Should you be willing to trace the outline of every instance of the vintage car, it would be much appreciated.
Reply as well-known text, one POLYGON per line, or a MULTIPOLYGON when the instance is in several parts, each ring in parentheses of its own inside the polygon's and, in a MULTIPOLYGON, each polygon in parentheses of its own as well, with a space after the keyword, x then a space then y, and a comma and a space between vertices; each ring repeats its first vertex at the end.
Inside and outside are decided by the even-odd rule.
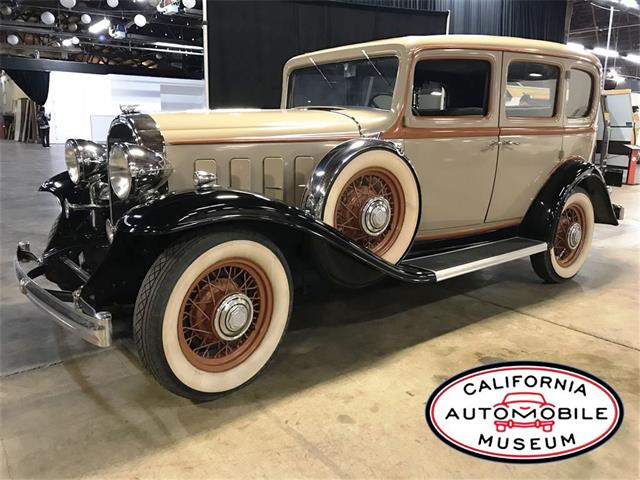
POLYGON ((554 408, 554 405, 546 401, 545 397, 541 393, 525 392, 518 392, 505 395, 502 401, 494 406, 494 408, 503 408, 505 419, 498 420, 494 420, 494 424, 497 432, 504 432, 508 429, 519 428, 532 428, 541 429, 545 432, 551 432, 555 423, 554 420, 545 419, 544 413, 541 413, 544 408, 554 408), (521 421, 528 419, 528 421, 521 421))
POLYGON ((286 330, 296 289, 310 272, 344 287, 366 286, 385 276, 416 284, 434 282, 527 256, 537 274, 548 283, 572 279, 585 262, 596 223, 616 225, 624 210, 612 204, 600 171, 590 160, 593 154, 601 69, 596 57, 554 43, 501 37, 452 35, 390 39, 303 54, 288 61, 284 67, 281 110, 223 110, 146 114, 127 109, 111 123, 106 146, 85 140, 68 140, 64 154, 68 170, 43 183, 40 189, 56 195, 62 207, 43 256, 36 256, 25 241, 18 246, 16 268, 21 290, 62 325, 98 346, 106 346, 129 325, 144 365, 161 384, 173 392, 194 399, 206 399, 246 384, 268 364, 286 330), (41 275, 61 289, 49 289, 34 280, 41 275))

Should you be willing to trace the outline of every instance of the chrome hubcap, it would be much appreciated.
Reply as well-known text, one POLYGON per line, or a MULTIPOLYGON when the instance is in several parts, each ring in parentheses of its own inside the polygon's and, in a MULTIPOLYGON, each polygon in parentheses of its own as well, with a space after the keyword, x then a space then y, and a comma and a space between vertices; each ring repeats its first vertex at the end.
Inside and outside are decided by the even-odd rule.
POLYGON ((241 293, 236 293, 230 295, 224 299, 216 309, 214 319, 214 327, 217 334, 220 338, 227 341, 234 340, 242 336, 247 330, 251 324, 254 312, 253 305, 249 297, 241 293))
POLYGON ((375 197, 368 200, 365 204, 362 210, 361 221, 362 228, 368 235, 375 236, 381 235, 391 222, 391 207, 387 199, 380 197, 375 197))
POLYGON ((582 226, 578 223, 573 223, 569 228, 567 234, 567 242, 568 246, 571 250, 575 250, 579 246, 582 236, 582 226))

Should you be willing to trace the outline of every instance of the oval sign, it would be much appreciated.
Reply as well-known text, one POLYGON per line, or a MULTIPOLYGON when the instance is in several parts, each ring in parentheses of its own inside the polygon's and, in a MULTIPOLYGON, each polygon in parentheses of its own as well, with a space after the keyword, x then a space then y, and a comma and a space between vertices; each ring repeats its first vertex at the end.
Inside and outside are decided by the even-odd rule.
POLYGON ((607 384, 589 373, 566 366, 540 362, 509 362, 488 365, 463 372, 446 381, 433 392, 426 405, 426 419, 431 430, 447 444, 465 453, 491 460, 519 463, 545 462, 563 459, 584 453, 606 442, 620 426, 623 416, 622 402, 616 392, 607 384))

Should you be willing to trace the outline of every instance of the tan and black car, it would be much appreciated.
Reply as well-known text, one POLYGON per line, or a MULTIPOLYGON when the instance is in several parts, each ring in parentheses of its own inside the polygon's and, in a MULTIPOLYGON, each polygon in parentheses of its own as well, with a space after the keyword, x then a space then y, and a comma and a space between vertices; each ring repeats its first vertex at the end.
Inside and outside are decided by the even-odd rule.
POLYGON ((597 58, 554 43, 513 38, 474 36, 434 36, 391 39, 304 54, 291 59, 284 68, 281 110, 227 110, 150 114, 127 110, 112 122, 106 146, 83 140, 68 140, 64 154, 68 169, 40 186, 58 198, 62 208, 43 256, 33 255, 26 241, 18 246, 16 269, 22 292, 64 326, 98 346, 109 346, 117 332, 131 330, 144 365, 163 386, 180 395, 199 400, 240 387, 258 374, 273 355, 287 327, 295 291, 311 268, 342 287, 365 286, 386 275, 412 283, 435 282, 522 257, 530 257, 535 273, 547 283, 574 278, 586 260, 596 222, 617 225, 623 208, 612 204, 600 170, 592 163, 601 72, 597 58), (35 281, 41 275, 60 289, 46 289, 35 281))

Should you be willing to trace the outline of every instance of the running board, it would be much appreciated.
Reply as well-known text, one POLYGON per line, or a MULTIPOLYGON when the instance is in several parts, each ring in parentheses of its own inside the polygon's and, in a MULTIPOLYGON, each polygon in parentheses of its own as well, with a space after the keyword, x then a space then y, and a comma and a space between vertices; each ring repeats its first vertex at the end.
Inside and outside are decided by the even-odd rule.
POLYGON ((521 258, 548 250, 547 243, 520 237, 511 238, 432 255, 405 260, 401 265, 410 266, 425 271, 433 272, 436 282, 521 258))

